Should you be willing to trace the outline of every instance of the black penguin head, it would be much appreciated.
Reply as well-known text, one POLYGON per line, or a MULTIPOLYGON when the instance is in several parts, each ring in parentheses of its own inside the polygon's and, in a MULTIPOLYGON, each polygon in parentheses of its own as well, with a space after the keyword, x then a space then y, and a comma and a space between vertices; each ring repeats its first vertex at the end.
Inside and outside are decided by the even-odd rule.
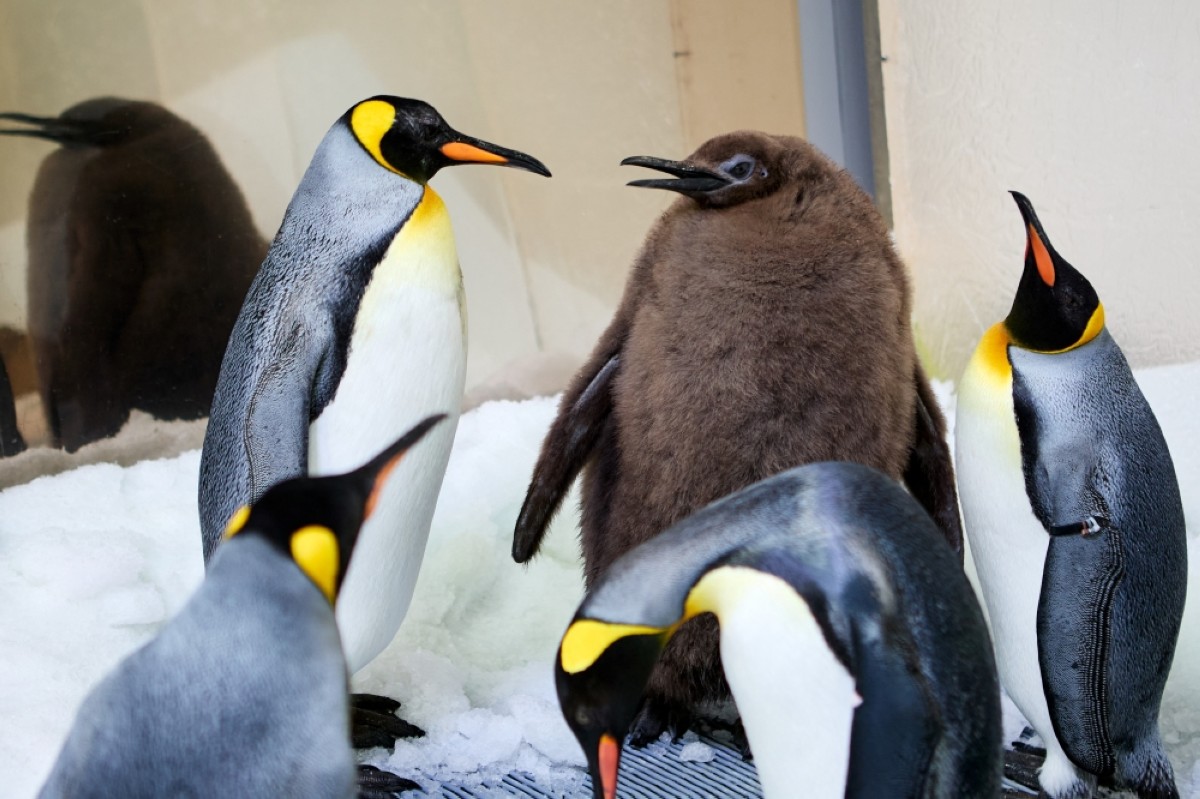
POLYGON ((491 164, 522 169, 549 177, 550 173, 540 161, 528 155, 461 134, 452 129, 432 106, 419 100, 380 95, 363 101, 350 108, 341 120, 349 129, 361 146, 382 166, 422 184, 426 183, 443 167, 467 163, 491 164))
POLYGON ((14 112, 0 113, 0 120, 18 123, 26 127, 0 129, 0 135, 26 136, 52 141, 68 148, 115 146, 152 133, 166 125, 183 124, 181 120, 165 108, 153 103, 110 97, 101 97, 83 101, 67 109, 59 117, 40 117, 14 112))
POLYGON ((787 150, 779 138, 752 131, 741 131, 710 139, 684 161, 674 161, 648 156, 634 156, 624 159, 620 164, 642 166, 675 175, 675 179, 632 180, 628 185, 636 187, 667 189, 687 196, 706 207, 728 207, 773 193, 789 178, 790 166, 787 150))
POLYGON ((1004 323, 1014 343, 1021 348, 1041 352, 1060 352, 1085 344, 1097 335, 1104 326, 1103 306, 1089 281, 1056 252, 1046 235, 1030 201, 1018 192, 1012 191, 1013 196, 1023 217, 1027 238, 1024 269, 1011 310, 1004 323))
POLYGON ((561 708, 566 720, 586 754, 591 775, 594 799, 614 799, 622 745, 640 706, 645 685, 669 635, 668 630, 609 623, 577 616, 565 634, 556 659, 556 684, 561 708))
POLYGON ((334 604, 362 524, 371 514, 377 497, 389 474, 409 449, 446 415, 440 414, 425 419, 363 466, 349 473, 323 477, 301 477, 283 481, 267 490, 257 502, 236 512, 227 527, 225 537, 253 535, 264 537, 295 562, 334 604))

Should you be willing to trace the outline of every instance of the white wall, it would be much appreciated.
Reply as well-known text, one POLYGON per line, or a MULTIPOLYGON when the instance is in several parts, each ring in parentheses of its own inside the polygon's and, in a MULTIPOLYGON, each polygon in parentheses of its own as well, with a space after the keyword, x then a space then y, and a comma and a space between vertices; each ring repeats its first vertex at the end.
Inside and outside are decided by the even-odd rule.
POLYGON ((1200 2, 1176 0, 1136 3, 1119 0, 1012 0, 1008 2, 931 2, 927 0, 879 0, 895 226, 899 246, 916 279, 916 316, 921 340, 937 371, 956 377, 983 329, 1007 314, 1022 267, 1024 239, 1020 218, 1006 190, 1016 188, 1029 196, 1058 251, 1092 281, 1108 311, 1109 328, 1136 366, 1200 358, 1200 224, 1200 101, 1200 2))

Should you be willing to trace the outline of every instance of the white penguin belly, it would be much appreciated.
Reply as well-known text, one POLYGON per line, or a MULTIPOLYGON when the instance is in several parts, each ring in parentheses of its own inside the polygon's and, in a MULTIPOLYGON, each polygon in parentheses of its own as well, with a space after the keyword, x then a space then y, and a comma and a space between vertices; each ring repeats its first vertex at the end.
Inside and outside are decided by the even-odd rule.
POLYGON ((957 476, 966 533, 993 640, 999 677, 1006 692, 1046 744, 1048 755, 1041 782, 1046 789, 1074 781, 1074 770, 1054 735, 1038 660, 1037 615, 1049 536, 1034 514, 1025 486, 1018 435, 1012 401, 1011 378, 1005 385, 992 375, 983 376, 974 360, 960 384, 955 427, 957 476))
POLYGON ((860 703, 853 678, 833 654, 807 604, 784 580, 744 567, 722 567, 707 574, 693 591, 719 593, 718 608, 722 665, 743 722, 766 798, 795 796, 801 785, 805 796, 815 799, 841 799, 845 793, 854 710, 860 703))
POLYGON ((428 415, 445 412, 448 417, 413 448, 390 475, 370 518, 364 523, 337 601, 336 616, 351 674, 370 662, 393 638, 409 606, 455 432, 465 377, 465 346, 461 302, 461 280, 448 223, 443 210, 439 218, 418 220, 419 210, 396 238, 364 293, 354 327, 344 372, 333 399, 309 429, 309 472, 315 476, 355 469, 428 415))

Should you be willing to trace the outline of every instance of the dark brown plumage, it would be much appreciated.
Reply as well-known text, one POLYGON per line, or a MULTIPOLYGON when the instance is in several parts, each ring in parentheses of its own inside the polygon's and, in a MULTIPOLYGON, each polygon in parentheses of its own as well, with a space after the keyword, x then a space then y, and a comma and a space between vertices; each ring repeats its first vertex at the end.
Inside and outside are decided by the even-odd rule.
POLYGON ((266 244, 255 228, 242 195, 202 132, 156 103, 100 97, 77 104, 56 118, 3 113, 0 119, 24 125, 0 133, 41 138, 62 145, 44 159, 31 194, 27 227, 29 324, 43 403, 54 439, 69 450, 116 432, 134 407, 164 419, 196 419, 208 413, 225 346, 248 286, 266 252, 266 244))
MULTIPOLYGON (((582 545, 589 586, 620 555, 711 501, 789 467, 812 461, 849 460, 877 468, 896 478, 911 476, 914 490, 961 553, 961 534, 943 420, 917 361, 910 326, 911 301, 905 268, 893 250, 885 224, 851 177, 802 139, 739 131, 710 140, 683 163, 640 157, 625 161, 676 174, 677 180, 636 181, 633 185, 671 189, 685 195, 668 209, 651 231, 630 275, 622 303, 586 364, 570 383, 542 450, 514 536, 514 558, 523 562, 535 553, 547 524, 577 472, 585 465, 582 504, 582 545)), ((710 618, 677 633, 651 679, 635 738, 648 739, 666 726, 681 731, 695 702, 728 695, 719 663, 715 622, 710 618)))

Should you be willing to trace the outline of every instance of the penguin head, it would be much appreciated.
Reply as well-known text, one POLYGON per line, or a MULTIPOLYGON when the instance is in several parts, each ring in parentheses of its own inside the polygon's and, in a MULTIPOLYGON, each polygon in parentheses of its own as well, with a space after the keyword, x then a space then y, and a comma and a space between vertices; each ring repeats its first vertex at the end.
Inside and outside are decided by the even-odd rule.
POLYGON ((1024 269, 1012 307, 1004 323, 1013 343, 1023 349, 1047 353, 1068 351, 1092 340, 1104 327, 1104 310, 1095 291, 1087 279, 1057 253, 1047 237, 1030 201, 1018 192, 1012 191, 1013 196, 1023 217, 1027 239, 1024 269))
POLYGON ((360 102, 347 111, 340 121, 348 128, 356 140, 376 162, 387 169, 425 185, 442 167, 472 163, 506 166, 525 170, 549 177, 550 173, 542 163, 531 156, 462 134, 452 129, 432 106, 419 100, 380 95, 360 102))
POLYGON ((576 616, 564 635, 556 660, 556 684, 562 713, 587 756, 595 799, 614 799, 622 745, 641 704, 643 689, 657 660, 671 633, 669 628, 611 623, 581 615, 576 616))
POLYGON ((360 528, 373 510, 378 495, 390 473, 411 447, 446 415, 440 414, 426 418, 360 468, 345 474, 321 477, 299 477, 283 481, 268 489, 257 502, 236 512, 227 526, 225 537, 260 535, 293 560, 333 604, 340 589, 360 528))
POLYGON ((663 189, 677 192, 694 200, 702 206, 724 208, 772 194, 789 178, 793 165, 784 139, 753 131, 743 131, 716 137, 706 142, 694 153, 682 161, 674 161, 650 156, 632 156, 620 161, 622 165, 642 166, 671 174, 675 179, 647 179, 631 181, 628 185, 635 187, 663 189))
POLYGON ((41 117, 15 112, 0 113, 0 120, 17 123, 25 127, 0 129, 0 135, 24 136, 49 140, 69 149, 87 147, 111 147, 150 134, 167 125, 185 123, 165 108, 153 103, 113 97, 100 97, 83 101, 67 109, 59 117, 41 117))

